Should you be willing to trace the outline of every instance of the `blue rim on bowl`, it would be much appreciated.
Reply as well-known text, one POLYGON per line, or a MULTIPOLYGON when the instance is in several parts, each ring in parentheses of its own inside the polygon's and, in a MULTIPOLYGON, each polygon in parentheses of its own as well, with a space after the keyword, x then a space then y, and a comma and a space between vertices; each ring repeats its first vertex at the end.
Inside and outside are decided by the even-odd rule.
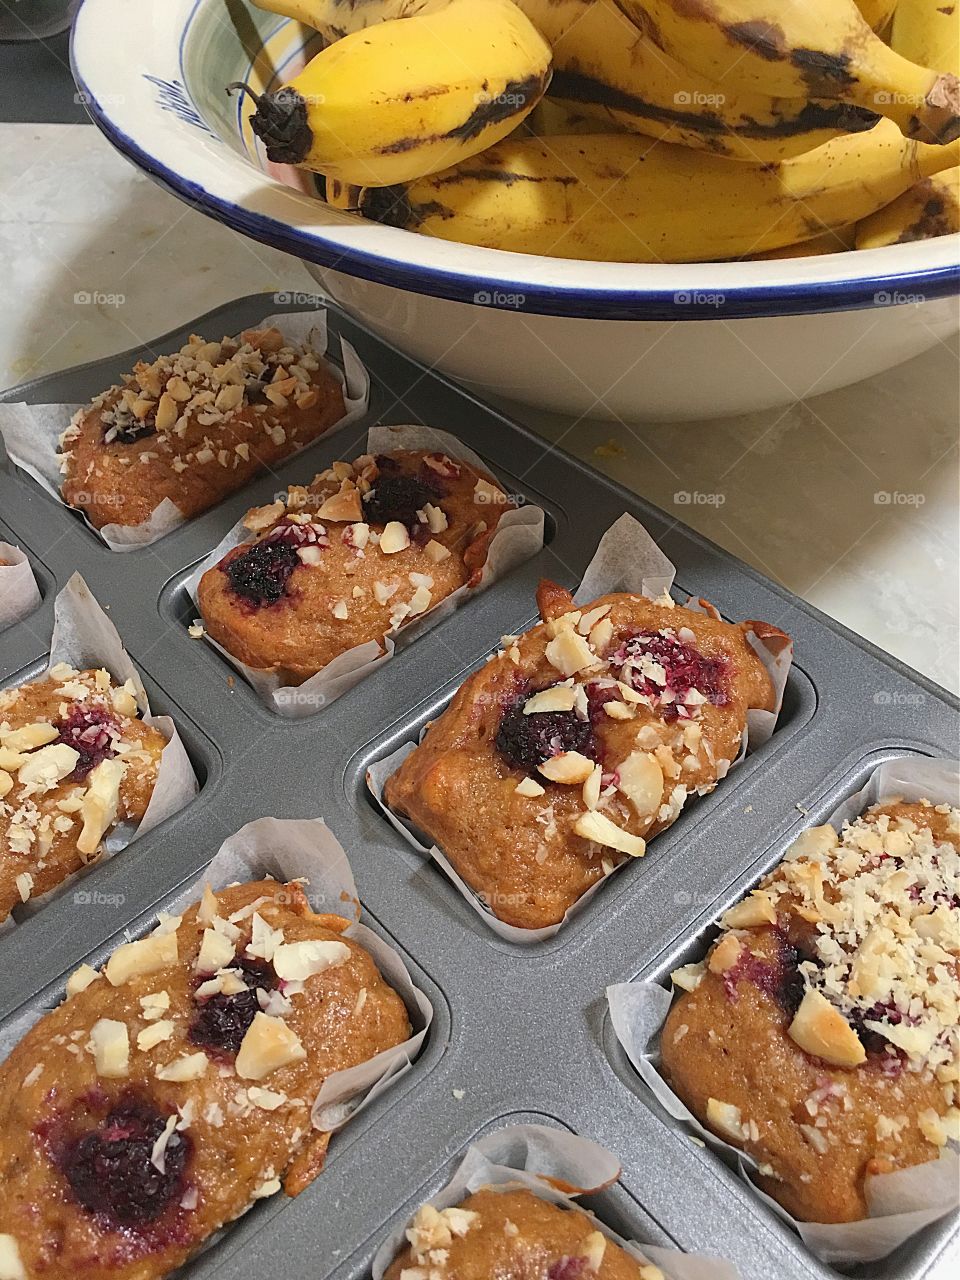
POLYGON ((404 290, 471 304, 487 301, 491 291, 523 296, 524 311, 548 315, 630 320, 716 320, 716 296, 723 296, 723 318, 802 315, 931 301, 956 294, 960 285, 960 260, 956 236, 881 249, 791 260, 670 265, 597 263, 542 258, 454 244, 336 214, 263 173, 217 135, 191 90, 185 60, 198 16, 218 0, 144 0, 133 6, 122 0, 82 0, 71 39, 71 64, 80 94, 92 119, 117 149, 152 178, 198 210, 256 240, 327 269, 404 290), (111 56, 123 48, 124 60, 111 56))

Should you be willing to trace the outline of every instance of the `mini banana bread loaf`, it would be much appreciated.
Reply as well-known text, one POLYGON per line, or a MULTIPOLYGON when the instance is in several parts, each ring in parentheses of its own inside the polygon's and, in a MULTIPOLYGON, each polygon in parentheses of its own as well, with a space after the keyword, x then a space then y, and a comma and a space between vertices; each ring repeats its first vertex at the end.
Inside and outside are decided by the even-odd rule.
POLYGON ((627 594, 611 594, 577 609, 568 591, 544 581, 537 594, 543 622, 518 639, 506 638, 504 650, 470 677, 385 787, 384 802, 430 838, 498 918, 520 928, 536 928, 557 923, 584 892, 626 858, 643 856, 647 840, 676 820, 689 794, 710 792, 739 753, 749 708, 774 709, 775 693, 770 676, 745 636, 749 628, 788 639, 764 623, 729 624, 710 614, 627 594))
POLYGON ((121 386, 112 387, 77 414, 61 438, 62 495, 66 503, 83 511, 94 527, 141 525, 165 498, 173 502, 185 518, 198 515, 247 483, 265 467, 275 465, 326 432, 345 412, 342 388, 330 367, 309 347, 288 345, 281 332, 272 327, 211 343, 196 335, 177 353, 137 365, 121 386))
POLYGON ((409 1244, 385 1273, 384 1280, 502 1280, 663 1280, 663 1273, 655 1265, 639 1263, 597 1229, 594 1221, 578 1208, 567 1209, 541 1199, 528 1190, 485 1187, 467 1197, 460 1206, 439 1210, 425 1204, 418 1212, 406 1234, 409 1244))
POLYGON ((406 1008, 362 946, 342 936, 347 920, 312 914, 300 884, 259 881, 204 894, 182 917, 167 917, 148 938, 118 947, 101 973, 84 966, 67 982, 67 1000, 32 1027, 0 1068, 0 1255, 16 1259, 26 1276, 63 1280, 151 1280, 177 1268, 214 1232, 281 1187, 292 1196, 308 1185, 322 1169, 329 1135, 311 1127, 311 1105, 325 1078, 405 1041, 411 1033, 406 1008))
POLYGON ((704 963, 677 971, 673 980, 685 989, 671 1009, 661 1036, 662 1071, 677 1094, 708 1127, 757 1159, 760 1186, 800 1221, 851 1222, 867 1216, 864 1178, 936 1159, 948 1136, 958 1137, 958 1033, 960 929, 958 810, 926 803, 891 803, 872 808, 838 834, 830 825, 805 831, 761 887, 725 915, 721 935, 704 963))
POLYGON ((106 670, 79 671, 59 663, 43 679, 0 693, 0 923, 15 906, 52 889, 103 854, 103 841, 118 822, 143 818, 157 779, 165 739, 159 731, 141 721, 131 682, 117 688, 106 670))
POLYGON ((442 454, 416 450, 398 450, 377 456, 363 455, 352 464, 338 461, 308 487, 292 486, 283 500, 250 512, 245 523, 257 537, 231 550, 201 578, 197 598, 207 632, 237 658, 255 669, 274 671, 288 684, 300 684, 347 650, 395 632, 463 586, 478 583, 499 519, 514 507, 489 476, 442 454))

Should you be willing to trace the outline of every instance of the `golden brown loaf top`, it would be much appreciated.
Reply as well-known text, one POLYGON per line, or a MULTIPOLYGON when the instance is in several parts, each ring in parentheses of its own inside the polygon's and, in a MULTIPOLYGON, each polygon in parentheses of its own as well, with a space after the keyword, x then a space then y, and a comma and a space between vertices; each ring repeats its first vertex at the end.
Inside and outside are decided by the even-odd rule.
POLYGON ((597 1229, 595 1221, 577 1208, 564 1208, 541 1199, 528 1190, 485 1187, 468 1196, 461 1205, 438 1211, 427 1204, 420 1209, 407 1232, 408 1245, 386 1271, 385 1280, 663 1280, 663 1273, 655 1265, 639 1263, 597 1229))
POLYGON ((673 978, 685 990, 672 1007, 661 1037, 663 1071, 680 1097, 706 1125, 757 1159, 763 1188, 799 1219, 833 1223, 866 1217, 865 1175, 887 1172, 935 1159, 949 1136, 958 1137, 958 1034, 960 929, 958 811, 946 805, 895 802, 876 807, 838 833, 829 825, 805 831, 761 887, 722 917, 723 931, 704 963, 683 968, 673 978))
POLYGON ((236 547, 202 576, 197 595, 207 632, 237 658, 254 668, 275 671, 288 683, 300 683, 320 670, 339 654, 373 640, 383 648, 383 638, 414 621, 459 588, 478 583, 491 543, 504 512, 516 509, 488 474, 443 454, 424 450, 398 450, 336 463, 307 486, 292 486, 283 499, 249 512, 246 524, 257 537, 236 547))
POLYGON ((311 1105, 325 1078, 407 1040, 411 1029, 402 999, 385 983, 369 953, 343 934, 347 920, 312 913, 300 885, 261 881, 210 892, 180 918, 164 918, 155 933, 116 950, 101 973, 84 966, 68 982, 67 999, 30 1030, 0 1067, 0 1233, 0 1248, 14 1249, 28 1277, 150 1280, 174 1270, 212 1234, 259 1199, 282 1189, 294 1196, 321 1171, 329 1136, 311 1126, 311 1105))
POLYGON ((432 839, 500 919, 526 929, 557 923, 582 894, 625 858, 643 856, 647 840, 675 821, 689 795, 710 792, 739 754, 749 708, 773 709, 775 695, 770 676, 747 639, 747 628, 763 628, 776 642, 788 643, 783 633, 759 623, 731 624, 711 615, 629 594, 611 594, 577 609, 569 593, 552 583, 542 583, 538 596, 543 622, 518 638, 504 637, 504 649, 469 678, 384 788, 386 803, 432 839))
POLYGON ((61 438, 62 495, 67 504, 83 510, 96 529, 109 524, 135 526, 147 520, 165 498, 173 502, 186 519, 205 510, 250 481, 263 468, 277 463, 318 438, 345 414, 342 388, 331 368, 311 348, 288 343, 280 331, 271 327, 212 342, 196 335, 177 353, 137 364, 121 385, 110 388, 77 414, 61 438))
POLYGON ((41 679, 0 693, 0 922, 15 906, 52 889, 103 854, 103 842, 118 822, 142 819, 156 783, 165 739, 159 731, 140 720, 131 682, 119 688, 105 670, 78 671, 61 663, 41 679))

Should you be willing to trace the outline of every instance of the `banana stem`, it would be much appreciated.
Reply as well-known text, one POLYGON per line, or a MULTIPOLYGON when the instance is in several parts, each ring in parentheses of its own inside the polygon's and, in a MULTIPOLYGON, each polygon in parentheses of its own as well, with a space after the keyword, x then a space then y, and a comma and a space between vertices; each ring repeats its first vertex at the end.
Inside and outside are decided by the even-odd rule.
POLYGON ((884 58, 889 65, 888 84, 897 86, 895 91, 886 88, 873 91, 872 98, 875 108, 895 122, 906 136, 927 144, 950 144, 960 133, 960 82, 954 74, 938 73, 916 66, 891 50, 885 50, 884 58))
POLYGON ((263 141, 269 159, 275 163, 298 165, 306 158, 312 145, 313 137, 308 121, 306 100, 294 89, 287 87, 273 93, 259 94, 244 82, 232 82, 225 87, 228 93, 239 91, 251 97, 257 108, 251 119, 251 127, 255 135, 263 141))
POLYGON ((922 144, 918 145, 917 163, 920 174, 924 177, 928 177, 943 171, 960 165, 960 138, 945 146, 935 146, 922 144))

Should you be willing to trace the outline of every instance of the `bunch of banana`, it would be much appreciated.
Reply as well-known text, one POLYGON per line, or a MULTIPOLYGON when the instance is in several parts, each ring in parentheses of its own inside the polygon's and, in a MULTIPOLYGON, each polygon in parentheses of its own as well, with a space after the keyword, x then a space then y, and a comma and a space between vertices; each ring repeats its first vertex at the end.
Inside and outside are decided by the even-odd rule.
MULTIPOLYGON (((842 133, 870 129, 879 117, 872 112, 842 102, 772 97, 746 90, 731 82, 722 86, 695 72, 657 48, 645 31, 622 12, 615 0, 515 0, 552 47, 554 79, 551 93, 573 114, 585 114, 652 137, 755 161, 774 161, 809 150, 842 133)), ((341 39, 380 23, 434 13, 450 4, 452 0, 358 0, 348 5, 342 0, 253 0, 259 7, 288 16, 315 28, 328 40, 341 39)), ((442 84, 457 73, 453 63, 437 62, 432 82, 442 84)), ((365 81, 366 69, 355 44, 351 51, 358 77, 365 81)))
POLYGON ((816 150, 775 165, 755 165, 625 134, 507 141, 489 149, 482 158, 400 187, 365 191, 360 210, 369 218, 443 239, 490 248, 556 257, 625 262, 683 262, 738 258, 810 239, 824 230, 856 222, 893 201, 922 178, 960 163, 960 142, 938 148, 908 140, 892 122, 884 121, 868 133, 835 139, 816 150))
POLYGON ((894 121, 906 136, 931 143, 945 143, 960 135, 960 83, 956 74, 920 67, 889 47, 873 32, 853 0, 695 0, 617 0, 620 5, 661 49, 717 83, 733 83, 762 94, 839 100, 874 111, 894 121))
MULTIPOLYGON (((407 181, 439 170, 482 151, 510 134, 536 105, 549 83, 552 62, 549 46, 513 0, 448 0, 442 4, 422 5, 417 13, 400 21, 384 21, 340 38, 317 54, 300 74, 275 92, 258 95, 246 85, 230 85, 251 95, 257 106, 250 122, 272 162, 297 165, 348 185, 375 186, 407 181)), ((279 0, 268 7, 284 9, 285 15, 305 18, 308 5, 279 0)))
POLYGON ((955 167, 926 178, 888 205, 860 222, 856 228, 855 247, 860 250, 907 243, 942 236, 960 231, 960 168, 955 167))
POLYGON ((651 137, 758 162, 775 161, 810 150, 841 133, 861 131, 873 127, 879 116, 856 106, 806 98, 776 98, 745 90, 731 79, 722 86, 693 71, 655 45, 645 30, 634 24, 612 0, 518 0, 524 10, 552 45, 554 72, 550 93, 571 110, 580 110, 651 137))
POLYGON ((899 0, 890 33, 890 45, 897 53, 921 65, 942 72, 956 72, 960 64, 960 9, 955 0, 899 0))

